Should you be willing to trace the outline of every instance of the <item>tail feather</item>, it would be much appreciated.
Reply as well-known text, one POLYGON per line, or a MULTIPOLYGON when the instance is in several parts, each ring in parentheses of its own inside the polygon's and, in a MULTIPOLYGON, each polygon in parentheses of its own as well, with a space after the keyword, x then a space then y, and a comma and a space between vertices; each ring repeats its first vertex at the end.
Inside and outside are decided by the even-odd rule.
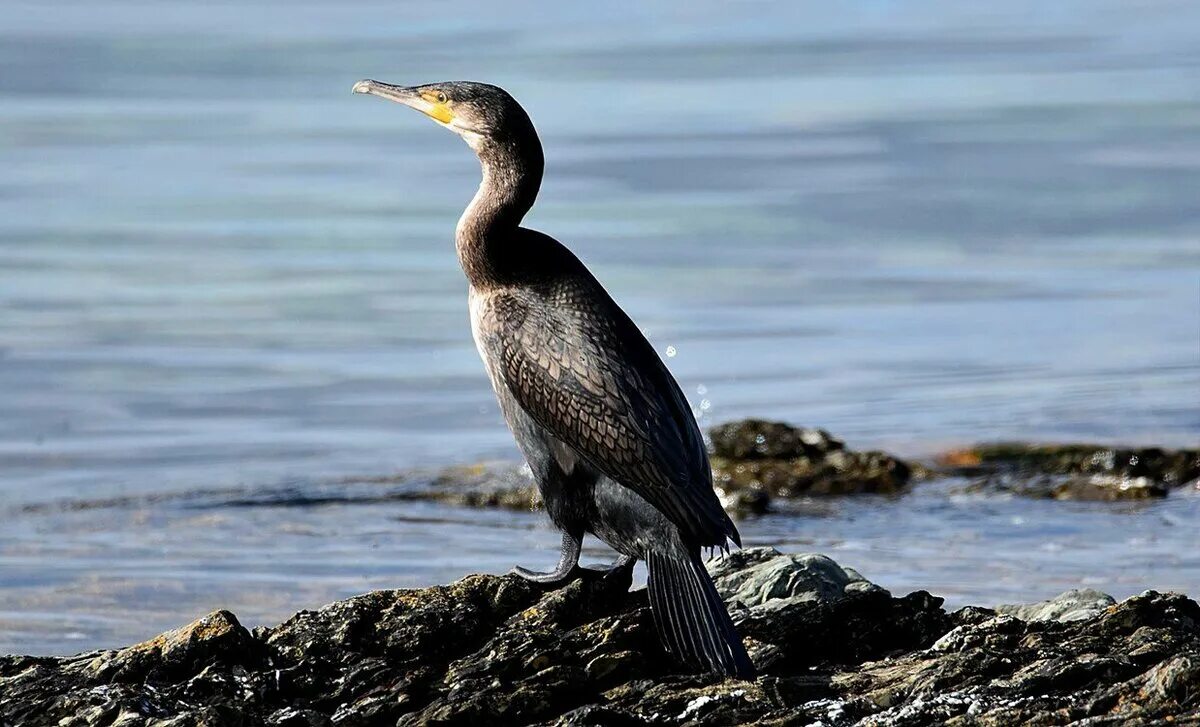
POLYGON ((651 552, 646 559, 649 572, 648 586, 650 605, 657 629, 666 649, 686 664, 703 671, 743 678, 753 678, 754 669, 741 640, 697 552, 690 554, 674 554, 651 552))
MULTIPOLYGON (((702 619, 697 622, 699 628, 699 644, 708 663, 722 663, 726 652, 724 645, 726 640, 716 627, 722 618, 727 620, 728 616, 723 603, 717 607, 721 610, 716 619, 702 619)), ((712 603, 707 597, 704 587, 695 579, 688 579, 683 585, 690 591, 689 595, 696 603, 706 603, 708 610, 712 611, 712 603)), ((740 637, 737 637, 737 644, 741 645, 740 637)))

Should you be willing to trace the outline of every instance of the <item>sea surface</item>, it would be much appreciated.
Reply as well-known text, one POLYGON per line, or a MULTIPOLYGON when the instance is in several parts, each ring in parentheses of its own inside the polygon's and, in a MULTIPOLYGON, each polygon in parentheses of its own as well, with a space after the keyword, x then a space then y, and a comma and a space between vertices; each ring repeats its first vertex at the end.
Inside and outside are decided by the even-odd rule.
MULTIPOLYGON (((404 83, 466 78, 502 84, 521 100, 541 131, 548 161, 543 191, 527 223, 569 244, 640 324, 681 382, 703 426, 750 415, 825 427, 852 445, 919 457, 978 440, 1094 441, 1195 447, 1200 435, 1200 4, 1189 2, 856 3, 570 3, 101 0, 6 0, 0 16, 0 653, 66 653, 130 643, 223 607, 255 626, 370 588, 434 584, 472 572, 552 565, 557 537, 540 514, 466 510, 408 500, 405 493, 447 465, 517 459, 468 333, 465 283, 452 250, 453 225, 478 184, 478 164, 463 143, 409 109, 349 93, 361 77, 404 83)), ((956 606, 1042 598, 1085 585, 1125 596, 1151 587, 1200 594, 1200 492, 1136 505, 1057 503, 958 493, 953 482, 922 487, 906 497, 811 500, 794 511, 741 523, 747 542, 826 553, 897 593, 924 587, 956 606)))

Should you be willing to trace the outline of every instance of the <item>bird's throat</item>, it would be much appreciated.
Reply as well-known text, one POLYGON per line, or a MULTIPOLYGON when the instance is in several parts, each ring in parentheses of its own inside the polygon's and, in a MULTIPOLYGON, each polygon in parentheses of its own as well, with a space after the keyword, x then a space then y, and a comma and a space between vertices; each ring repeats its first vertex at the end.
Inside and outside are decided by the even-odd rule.
POLYGON ((501 284, 516 271, 510 270, 511 261, 520 259, 519 251, 510 249, 523 218, 533 205, 540 187, 544 163, 540 144, 535 137, 522 143, 516 140, 504 142, 487 141, 476 148, 482 167, 482 181, 474 197, 461 216, 456 229, 456 246, 461 266, 473 286, 483 288, 501 284))

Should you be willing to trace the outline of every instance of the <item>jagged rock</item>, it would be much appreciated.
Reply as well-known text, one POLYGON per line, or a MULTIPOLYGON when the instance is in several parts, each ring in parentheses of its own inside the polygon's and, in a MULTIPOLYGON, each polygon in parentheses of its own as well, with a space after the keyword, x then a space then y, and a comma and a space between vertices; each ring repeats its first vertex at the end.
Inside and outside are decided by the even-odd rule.
POLYGON ((855 695, 842 703, 845 714, 870 718, 870 725, 961 725, 1066 724, 1089 720, 1088 724, 1159 724, 1172 717, 1179 723, 1200 719, 1200 647, 1200 606, 1181 595, 1149 592, 1125 601, 1091 619, 1066 623, 1051 621, 1025 622, 1010 616, 986 617, 985 609, 967 609, 954 615, 961 624, 931 648, 834 676, 832 684, 844 694, 855 695), (1158 689, 1164 681, 1172 686, 1158 689))
POLYGON ((1091 589, 1072 589, 1046 601, 1028 604, 1011 604, 999 605, 995 609, 998 613, 1010 615, 1025 621, 1073 621, 1091 618, 1101 613, 1117 602, 1108 594, 1091 589))
MULTIPOLYGON (((898 598, 825 557, 751 549, 717 559, 710 566, 761 674, 750 682, 681 675, 657 644, 643 590, 631 592, 618 579, 590 576, 553 591, 510 577, 475 575, 446 586, 370 593, 296 615, 278 626, 247 631, 224 611, 131 648, 65 657, 0 657, 0 725, 118 725, 191 727, 225 725, 457 724, 668 725, 782 724, 877 725, 1139 724, 1200 721, 1200 605, 1181 595, 1149 592, 1066 622, 1061 596, 1056 619, 1029 621, 976 606, 946 614, 939 599, 922 592, 898 598)), ((1099 594, 1075 594, 1075 604, 1099 600, 1099 594)), ((1042 603, 1030 618, 1054 611, 1042 603)))
POLYGON ((945 473, 963 475, 973 479, 972 489, 997 489, 1031 497, 1078 500, 1125 500, 1164 497, 1171 490, 1200 478, 1200 450, 1166 450, 1158 448, 1119 448, 1085 444, 1056 445, 1017 443, 982 444, 944 454, 938 460, 945 473))

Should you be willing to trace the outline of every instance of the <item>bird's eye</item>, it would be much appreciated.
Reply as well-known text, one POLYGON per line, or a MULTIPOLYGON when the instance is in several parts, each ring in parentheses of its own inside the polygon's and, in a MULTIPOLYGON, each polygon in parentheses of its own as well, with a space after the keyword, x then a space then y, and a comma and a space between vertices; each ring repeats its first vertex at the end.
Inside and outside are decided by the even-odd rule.
POLYGON ((447 102, 447 98, 445 94, 439 91, 436 95, 436 98, 439 103, 444 104, 447 102))

